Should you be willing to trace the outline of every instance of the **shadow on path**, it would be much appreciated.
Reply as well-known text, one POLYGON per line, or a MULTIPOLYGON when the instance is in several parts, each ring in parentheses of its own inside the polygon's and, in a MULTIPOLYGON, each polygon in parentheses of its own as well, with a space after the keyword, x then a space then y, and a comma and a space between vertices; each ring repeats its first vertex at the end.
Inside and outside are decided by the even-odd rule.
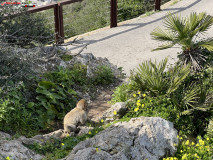
MULTIPOLYGON (((81 41, 82 45, 81 45, 67 49, 70 51, 73 50, 80 48, 81 48, 86 44, 88 45, 96 43, 102 41, 106 40, 119 35, 124 33, 129 32, 133 30, 135 30, 139 28, 141 28, 147 25, 154 23, 163 19, 167 17, 165 16, 167 15, 163 16, 162 17, 155 20, 151 21, 147 23, 135 23, 120 25, 123 26, 135 26, 134 28, 128 29, 124 31, 119 32, 97 40, 83 40, 81 41)), ((175 14, 183 11, 195 5, 200 2, 201 2, 200 0, 196 0, 196 1, 189 5, 185 7, 179 8, 169 8, 162 10, 165 11, 169 11, 176 10, 178 11, 172 13, 175 14)))

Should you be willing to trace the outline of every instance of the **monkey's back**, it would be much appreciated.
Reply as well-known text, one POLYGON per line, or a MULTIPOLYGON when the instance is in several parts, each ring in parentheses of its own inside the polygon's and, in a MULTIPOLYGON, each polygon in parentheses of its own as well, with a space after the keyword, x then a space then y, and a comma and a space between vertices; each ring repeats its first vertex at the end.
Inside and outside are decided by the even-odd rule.
POLYGON ((65 115, 64 120, 64 125, 68 125, 71 124, 76 125, 79 121, 82 116, 84 116, 84 114, 86 114, 84 110, 77 108, 75 108, 73 109, 65 115))

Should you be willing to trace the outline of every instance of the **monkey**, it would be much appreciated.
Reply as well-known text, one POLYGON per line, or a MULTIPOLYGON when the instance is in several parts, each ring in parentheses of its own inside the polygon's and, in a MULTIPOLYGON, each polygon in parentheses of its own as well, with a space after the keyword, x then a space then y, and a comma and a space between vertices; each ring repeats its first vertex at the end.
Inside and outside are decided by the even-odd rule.
POLYGON ((88 120, 88 116, 87 113, 88 115, 87 107, 88 105, 86 100, 85 99, 81 99, 76 105, 76 107, 66 114, 64 118, 64 131, 65 133, 76 132, 77 130, 77 126, 79 122, 82 124, 83 124, 88 120))

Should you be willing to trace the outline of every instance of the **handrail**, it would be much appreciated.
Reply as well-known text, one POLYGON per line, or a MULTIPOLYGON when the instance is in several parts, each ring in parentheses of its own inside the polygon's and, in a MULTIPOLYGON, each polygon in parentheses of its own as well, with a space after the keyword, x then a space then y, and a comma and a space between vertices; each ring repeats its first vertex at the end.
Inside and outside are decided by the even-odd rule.
MULTIPOLYGON (((40 6, 33 8, 27 10, 28 13, 34 13, 42 11, 49 9, 54 9, 54 14, 55 28, 55 32, 56 36, 55 36, 57 44, 64 43, 64 33, 63 16, 63 5, 72 4, 70 3, 80 2, 84 0, 64 0, 56 3, 55 1, 54 3, 42 6, 40 6)), ((117 0, 109 0, 111 1, 110 4, 111 5, 110 10, 110 28, 115 27, 117 27, 117 0)), ((160 10, 160 6, 161 0, 155 0, 155 11, 158 10, 160 10)), ((19 16, 24 13, 18 13, 16 14, 8 16, 11 18, 19 16)))

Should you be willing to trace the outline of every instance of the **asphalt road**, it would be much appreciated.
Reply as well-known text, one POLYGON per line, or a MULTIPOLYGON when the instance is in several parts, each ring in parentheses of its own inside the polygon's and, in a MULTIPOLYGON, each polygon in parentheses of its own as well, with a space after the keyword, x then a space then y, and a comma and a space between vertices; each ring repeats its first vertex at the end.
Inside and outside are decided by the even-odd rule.
MULTIPOLYGON (((164 50, 152 52, 151 50, 157 47, 162 43, 151 39, 150 33, 158 26, 163 27, 163 20, 168 12, 171 12, 183 16, 188 16, 191 12, 195 12, 199 13, 202 12, 206 12, 213 16, 213 0, 182 0, 175 4, 166 8, 161 11, 146 17, 141 17, 128 21, 127 23, 111 29, 107 28, 92 33, 86 36, 83 36, 83 40, 81 42, 88 45, 87 49, 84 50, 83 53, 93 53, 97 57, 104 57, 108 58, 111 62, 119 67, 123 67, 125 74, 129 75, 130 71, 140 64, 142 62, 150 59, 154 60, 159 61, 163 59, 168 56, 169 58, 169 63, 174 63, 177 59, 177 54, 180 50, 180 47, 176 46, 172 48, 164 50)), ((207 36, 212 37, 213 35, 213 27, 211 27, 208 32, 207 36)), ((80 47, 71 46, 66 47, 73 52, 80 47)))

